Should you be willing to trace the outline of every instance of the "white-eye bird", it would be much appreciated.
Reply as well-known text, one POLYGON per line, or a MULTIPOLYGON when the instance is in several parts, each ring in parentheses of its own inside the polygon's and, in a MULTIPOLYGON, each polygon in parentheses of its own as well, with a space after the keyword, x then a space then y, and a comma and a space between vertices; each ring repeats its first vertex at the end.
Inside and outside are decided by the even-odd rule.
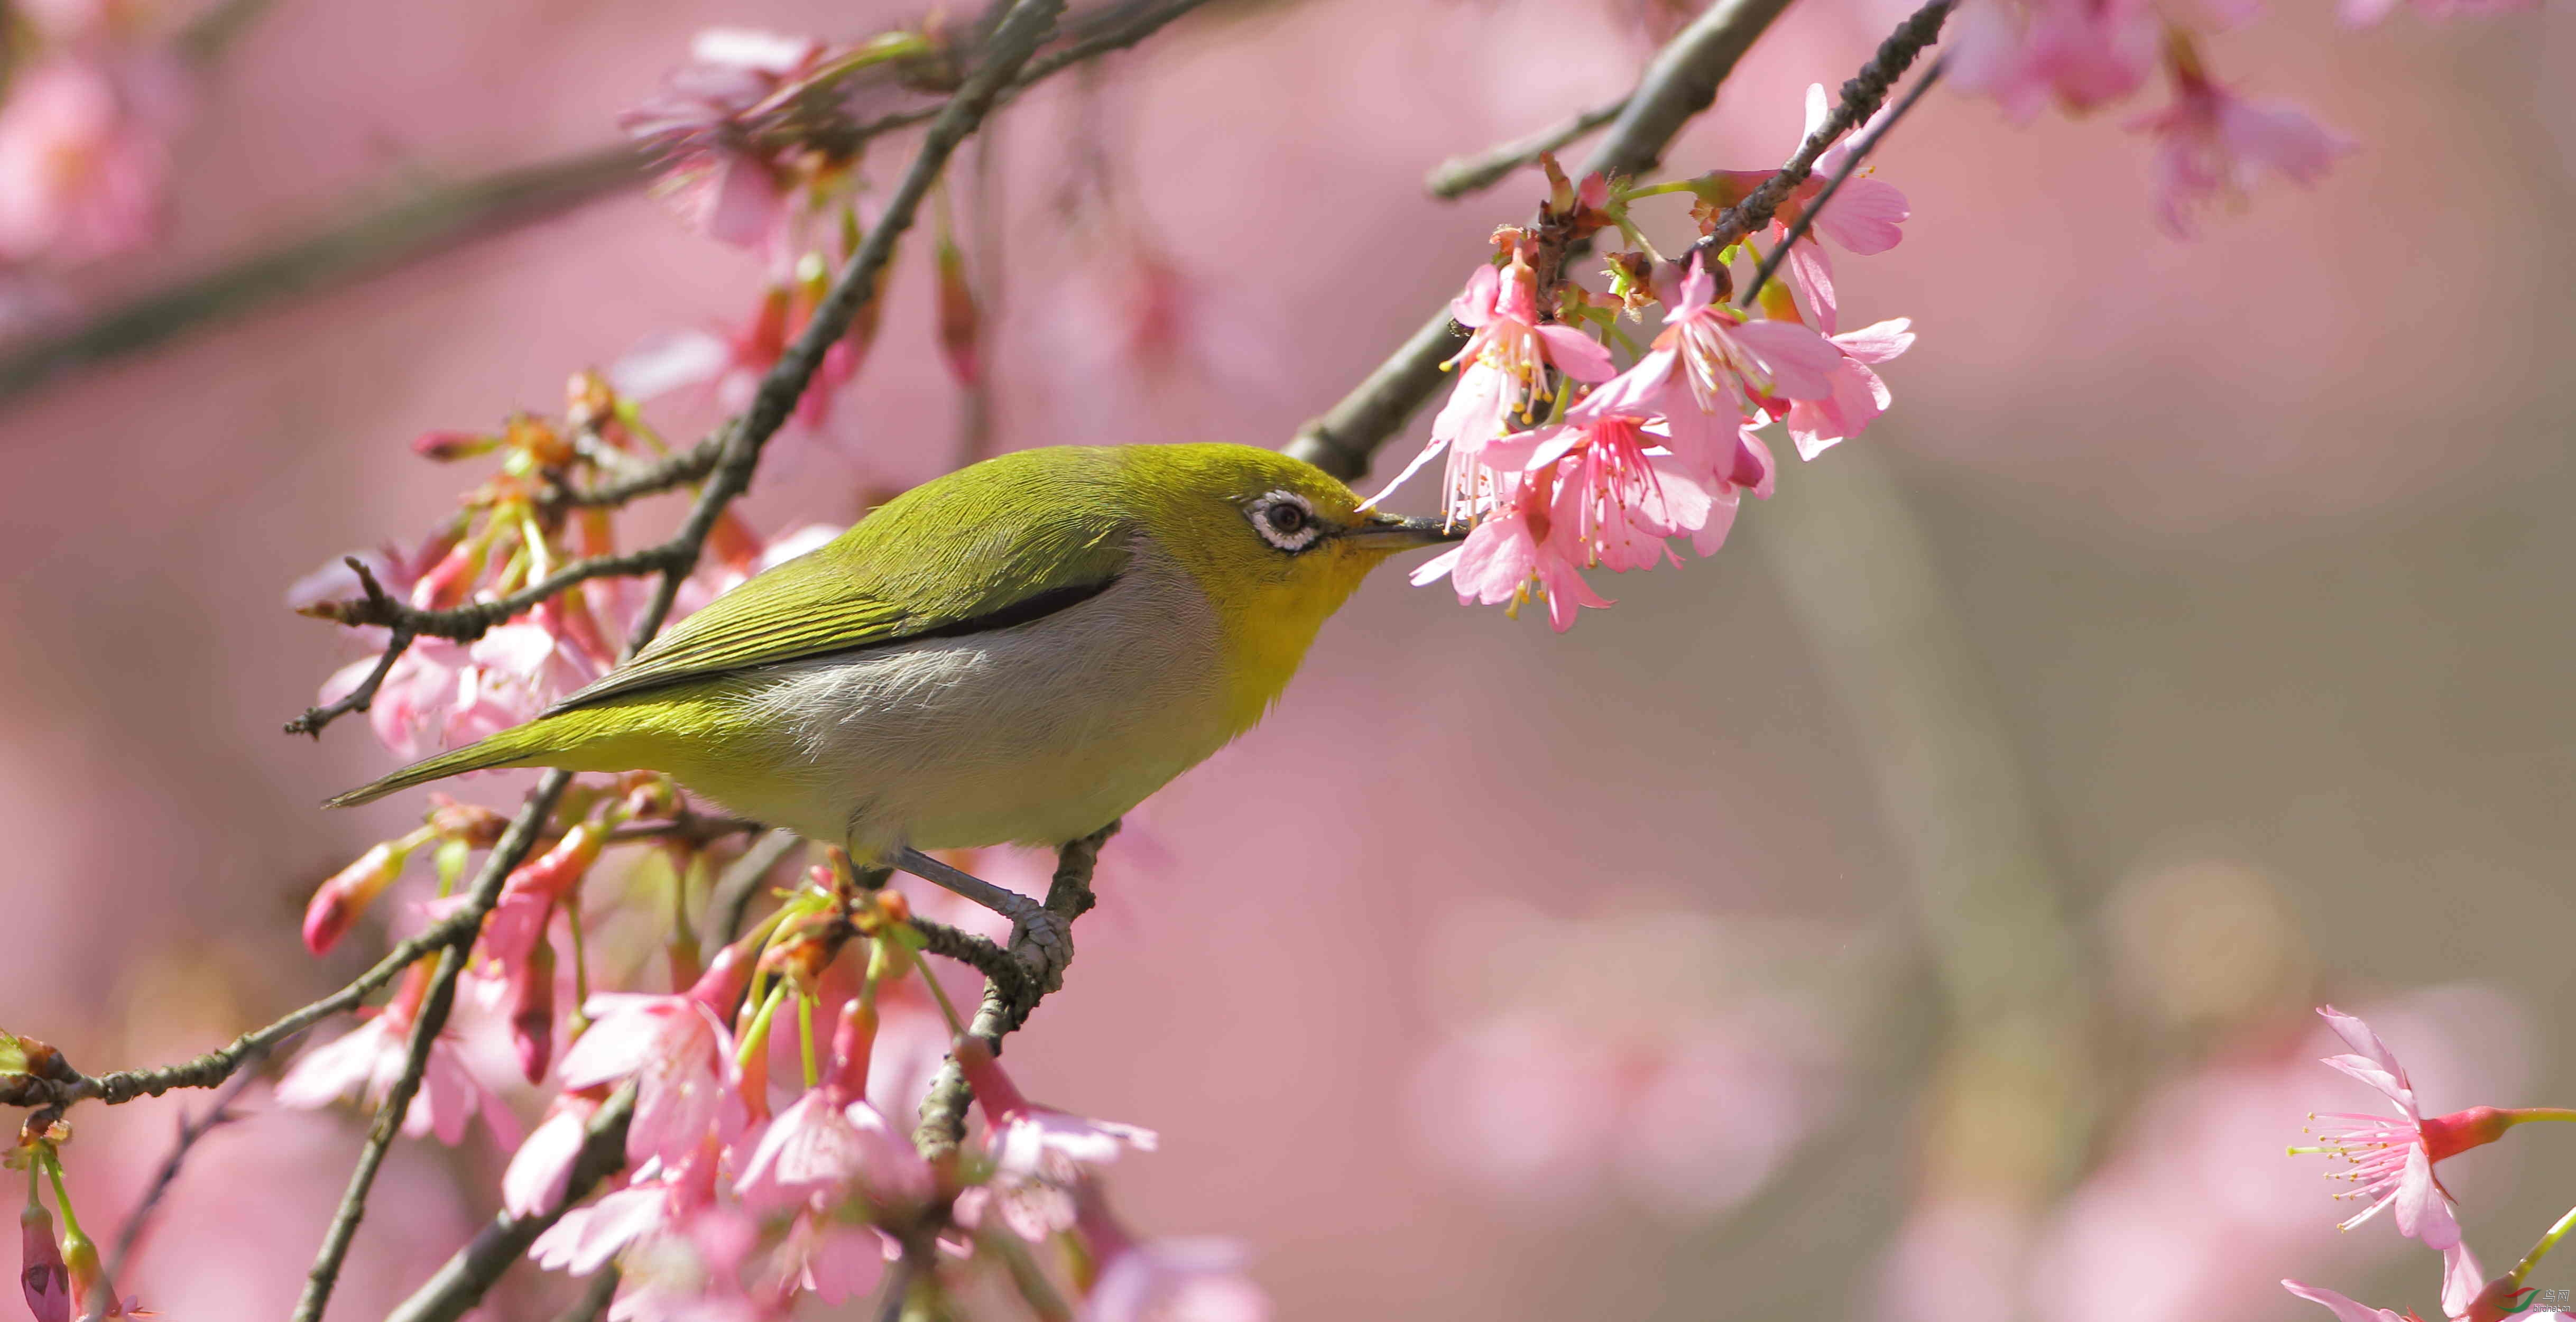
POLYGON ((1231 443, 1038 448, 986 460, 903 493, 826 546, 754 577, 673 627, 632 659, 529 722, 410 766, 329 802, 344 807, 464 771, 508 767, 660 772, 737 813, 963 889, 971 881, 918 851, 1012 843, 1056 845, 1094 833, 1255 724, 1286 687, 1322 623, 1390 553, 1456 539, 1440 522, 1363 511, 1350 489, 1316 467, 1275 452, 1231 443))

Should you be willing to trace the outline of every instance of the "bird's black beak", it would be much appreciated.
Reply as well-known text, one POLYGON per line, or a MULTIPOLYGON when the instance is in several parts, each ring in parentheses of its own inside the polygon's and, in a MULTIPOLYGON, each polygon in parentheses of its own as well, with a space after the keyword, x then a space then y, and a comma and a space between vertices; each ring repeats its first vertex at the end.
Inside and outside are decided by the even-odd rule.
POLYGON ((1364 521, 1340 534, 1346 539, 1370 549, 1392 552, 1454 542, 1463 539, 1469 530, 1464 523, 1452 524, 1441 519, 1407 517, 1371 511, 1363 516, 1364 521))

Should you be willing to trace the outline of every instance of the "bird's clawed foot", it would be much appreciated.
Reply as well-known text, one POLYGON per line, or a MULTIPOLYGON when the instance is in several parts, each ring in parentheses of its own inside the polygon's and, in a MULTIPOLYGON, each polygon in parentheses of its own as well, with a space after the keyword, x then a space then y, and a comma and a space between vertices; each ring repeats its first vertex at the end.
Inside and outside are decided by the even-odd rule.
POLYGON ((1044 978, 1044 969, 1061 970, 1072 954, 1069 922, 1034 899, 985 881, 910 847, 886 857, 891 866, 929 881, 1012 920, 1011 949, 1031 973, 1044 978))

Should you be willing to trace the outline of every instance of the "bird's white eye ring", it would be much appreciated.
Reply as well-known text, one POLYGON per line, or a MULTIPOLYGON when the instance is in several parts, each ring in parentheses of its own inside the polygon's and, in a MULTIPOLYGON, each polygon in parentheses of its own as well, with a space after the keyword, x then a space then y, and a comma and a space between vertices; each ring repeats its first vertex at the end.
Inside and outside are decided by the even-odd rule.
POLYGON ((1255 499, 1245 507, 1246 516, 1258 534, 1273 548, 1292 554, 1309 548, 1319 539, 1323 530, 1306 498, 1293 492, 1273 491, 1255 499))

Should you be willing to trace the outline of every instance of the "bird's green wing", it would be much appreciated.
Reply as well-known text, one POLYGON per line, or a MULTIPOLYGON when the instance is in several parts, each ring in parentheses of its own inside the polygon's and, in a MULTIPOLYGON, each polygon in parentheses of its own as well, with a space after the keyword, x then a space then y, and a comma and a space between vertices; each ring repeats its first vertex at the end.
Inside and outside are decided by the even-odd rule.
MULTIPOLYGON (((1014 500, 1001 501, 987 484, 960 486, 957 473, 904 494, 828 545, 753 577, 679 623, 623 666, 557 704, 548 715, 631 693, 772 664, 927 637, 950 637, 1028 623, 1107 589, 1127 564, 1130 526, 1091 495, 1090 473, 1023 473, 1014 500)), ((1011 455, 978 468, 1014 468, 1011 455)))

